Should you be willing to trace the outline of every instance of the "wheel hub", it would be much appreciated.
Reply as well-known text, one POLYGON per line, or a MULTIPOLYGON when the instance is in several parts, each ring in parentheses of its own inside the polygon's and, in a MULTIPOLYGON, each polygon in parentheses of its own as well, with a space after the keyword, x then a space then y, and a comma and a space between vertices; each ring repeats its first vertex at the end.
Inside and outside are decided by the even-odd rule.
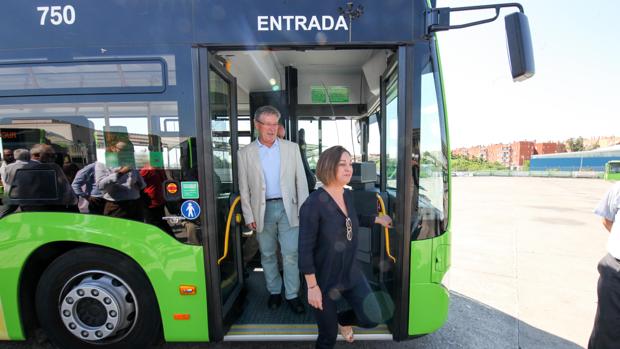
MULTIPOLYGON (((87 341, 98 341, 110 338, 132 325, 135 321, 135 302, 131 291, 125 283, 109 275, 91 273, 74 286, 62 297, 60 307, 60 316, 68 331, 80 339, 87 341)), ((65 289, 69 287, 67 283, 65 289)))

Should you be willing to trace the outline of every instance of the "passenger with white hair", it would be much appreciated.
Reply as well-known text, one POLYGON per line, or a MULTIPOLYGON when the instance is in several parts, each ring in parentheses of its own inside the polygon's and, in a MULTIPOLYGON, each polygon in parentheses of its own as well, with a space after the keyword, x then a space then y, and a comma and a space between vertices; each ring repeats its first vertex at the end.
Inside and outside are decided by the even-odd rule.
POLYGON ((146 184, 133 163, 133 153, 128 143, 124 141, 118 141, 110 146, 105 160, 110 162, 106 165, 98 161, 95 166, 95 181, 98 188, 103 194, 103 197, 106 201, 104 208, 103 214, 108 216, 131 219, 139 221, 143 221, 143 203, 140 197, 140 191, 145 188, 146 184))

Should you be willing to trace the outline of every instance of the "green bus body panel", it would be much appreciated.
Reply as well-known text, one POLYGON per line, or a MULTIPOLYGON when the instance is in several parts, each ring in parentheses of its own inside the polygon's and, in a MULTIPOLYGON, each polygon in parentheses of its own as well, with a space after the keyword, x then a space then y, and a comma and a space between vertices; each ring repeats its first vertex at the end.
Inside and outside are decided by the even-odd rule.
POLYGON ((209 341, 203 247, 187 245, 180 243, 156 227, 138 222, 122 219, 93 215, 66 213, 32 213, 12 214, 0 220, 0 279, 2 283, 0 290, 0 320, 2 320, 2 309, 5 318, 7 337, 0 339, 25 340, 19 312, 19 289, 20 275, 27 260, 39 247, 56 242, 75 242, 104 247, 119 251, 133 259, 144 271, 151 283, 158 301, 163 325, 164 336, 167 341, 209 341), (195 296, 180 296, 179 286, 183 284, 195 285, 198 291, 195 296), (177 313, 190 314, 190 320, 174 320, 172 315, 177 313))
POLYGON ((448 292, 443 285, 434 283, 428 283, 426 284, 418 284, 412 285, 411 291, 415 298, 411 298, 409 303, 410 311, 408 334, 411 336, 426 334, 433 332, 441 328, 446 321, 448 316, 449 298, 448 292))
POLYGON ((410 282, 408 332, 410 336, 430 333, 438 329, 446 322, 448 314, 449 296, 448 290, 441 283, 450 265, 450 232, 448 231, 437 238, 417 241, 413 241, 411 247, 411 263, 410 267, 411 277, 410 282))
POLYGON ((614 181, 619 181, 620 179, 620 174, 618 173, 605 173, 605 177, 604 178, 605 180, 614 181))

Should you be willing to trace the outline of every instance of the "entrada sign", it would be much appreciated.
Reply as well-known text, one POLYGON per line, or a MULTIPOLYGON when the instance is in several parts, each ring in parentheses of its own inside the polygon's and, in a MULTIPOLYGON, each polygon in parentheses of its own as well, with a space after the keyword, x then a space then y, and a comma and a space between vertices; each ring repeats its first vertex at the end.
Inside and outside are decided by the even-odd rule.
POLYGON ((344 16, 340 16, 335 19, 331 16, 311 16, 309 20, 307 16, 300 16, 286 15, 284 16, 257 16, 257 23, 258 31, 310 31, 314 30, 323 31, 334 31, 343 30, 348 31, 349 29, 344 16))

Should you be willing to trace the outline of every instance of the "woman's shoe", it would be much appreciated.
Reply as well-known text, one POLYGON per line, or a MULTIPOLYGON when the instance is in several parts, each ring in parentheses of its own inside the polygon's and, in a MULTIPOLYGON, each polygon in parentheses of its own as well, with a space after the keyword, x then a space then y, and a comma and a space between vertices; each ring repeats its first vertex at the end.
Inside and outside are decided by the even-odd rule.
POLYGON ((339 332, 343 338, 343 339, 349 343, 351 343, 354 341, 354 337, 353 330, 352 326, 344 326, 338 325, 339 331, 339 332))

